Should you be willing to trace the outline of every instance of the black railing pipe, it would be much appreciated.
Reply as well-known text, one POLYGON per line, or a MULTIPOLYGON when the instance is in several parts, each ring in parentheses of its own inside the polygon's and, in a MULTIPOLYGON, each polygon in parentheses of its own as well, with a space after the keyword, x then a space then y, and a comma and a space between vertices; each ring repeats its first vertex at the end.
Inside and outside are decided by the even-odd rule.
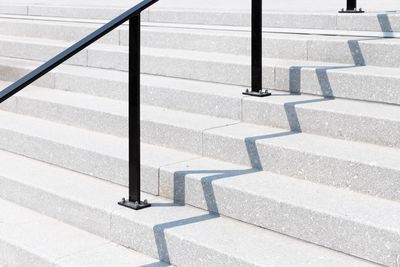
POLYGON ((0 104, 58 66, 90 45, 122 24, 129 20, 130 23, 129 28, 129 198, 122 200, 119 204, 136 210, 151 206, 147 201, 141 201, 140 190, 140 14, 142 11, 158 1, 159 0, 145 0, 135 6, 103 26, 67 49, 34 70, 0 92, 0 104))
POLYGON ((53 69, 78 53, 122 24, 127 21, 132 17, 138 15, 145 9, 158 1, 159 0, 145 0, 138 4, 103 26, 77 43, 67 49, 39 67, 17 81, 0 92, 0 103, 6 100, 13 95, 17 93, 53 69))
POLYGON ((140 15, 136 15, 129 20, 129 199, 124 199, 118 204, 126 207, 138 210, 152 206, 146 200, 142 202, 141 199, 141 164, 140 125, 140 72, 141 42, 141 35, 140 28, 141 22, 140 15))
POLYGON ((252 0, 251 27, 251 89, 243 93, 245 95, 255 96, 262 97, 272 95, 266 90, 262 90, 262 0, 252 0))
POLYGON ((342 10, 338 12, 341 13, 364 13, 364 12, 361 8, 357 10, 357 0, 347 0, 347 3, 346 10, 342 9, 342 10))

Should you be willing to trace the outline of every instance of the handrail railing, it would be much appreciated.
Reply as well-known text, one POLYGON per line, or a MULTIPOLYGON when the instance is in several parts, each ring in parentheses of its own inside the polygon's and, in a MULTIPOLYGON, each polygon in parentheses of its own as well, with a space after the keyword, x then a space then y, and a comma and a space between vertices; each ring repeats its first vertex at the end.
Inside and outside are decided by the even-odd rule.
POLYGON ((140 16, 141 12, 159 0, 144 0, 86 37, 37 68, 0 92, 0 104, 29 85, 47 73, 116 28, 129 20, 129 197, 127 200, 123 199, 119 204, 136 210, 151 206, 147 201, 141 201, 140 184, 140 21, 140 16))
MULTIPOLYGON (((159 0, 145 0, 135 6, 103 26, 45 63, 6 88, 0 92, 0 104, 8 99, 47 73, 116 28, 129 20, 129 199, 124 199, 117 204, 137 210, 152 206, 146 200, 141 202, 140 179, 140 54, 140 31, 141 23, 140 16, 141 12, 159 0)), ((262 0, 252 0, 252 44, 251 89, 242 94, 262 97, 271 95, 268 91, 262 88, 262 0)), ((347 0, 347 10, 341 10, 345 12, 358 13, 363 11, 356 9, 356 0, 347 0)))

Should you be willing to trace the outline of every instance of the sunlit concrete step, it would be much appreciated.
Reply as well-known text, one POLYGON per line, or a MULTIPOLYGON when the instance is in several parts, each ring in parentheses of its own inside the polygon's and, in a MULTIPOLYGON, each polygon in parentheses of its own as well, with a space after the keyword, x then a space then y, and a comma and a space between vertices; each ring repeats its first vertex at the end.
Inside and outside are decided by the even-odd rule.
MULTIPOLYGON (((147 106, 142 109, 142 142, 158 145, 194 154, 207 156, 229 162, 246 165, 265 170, 342 188, 346 188, 371 195, 399 201, 399 192, 398 179, 400 171, 399 166, 400 150, 392 148, 335 139, 280 129, 241 123, 235 121, 147 106)), ((1 148, 46 161, 121 184, 126 184, 127 174, 127 140, 38 119, 1 111, 1 148)))
MULTIPOLYGON (((399 61, 400 39, 390 38, 346 36, 335 36, 268 33, 266 31, 264 38, 263 56, 269 58, 275 58, 333 62, 363 65, 370 65, 390 67, 399 67, 399 61)), ((142 45, 148 47, 176 49, 191 50, 241 55, 250 55, 250 32, 241 30, 221 30, 215 29, 211 26, 194 26, 183 24, 170 25, 150 24, 142 28, 142 45)), ((103 23, 72 21, 74 22, 61 21, 53 19, 45 20, 39 17, 23 17, 9 18, 0 16, 0 35, 15 36, 15 42, 19 42, 21 38, 30 37, 76 42, 100 27, 103 23)), ((112 32, 98 42, 99 43, 128 45, 128 27, 123 27, 112 32)))
POLYGON ((283 129, 258 126, 243 123, 204 132, 203 147, 203 155, 209 157, 266 170, 289 176, 356 191, 393 200, 399 201, 399 193, 400 187, 398 186, 400 150, 396 149, 362 143, 352 142, 313 135, 293 132, 283 129))
MULTIPOLYGON (((268 88, 321 95, 399 104, 400 100, 398 87, 400 74, 400 68, 387 68, 371 66, 358 66, 350 64, 276 59, 264 58, 263 79, 264 86, 268 88)), ((246 56, 238 56, 223 54, 171 49, 142 48, 142 73, 197 80, 246 86, 250 86, 250 58, 246 56)), ((118 70, 128 70, 127 48, 119 46, 98 45, 81 52, 75 57, 69 60, 69 64, 118 70)), ((5 56, 36 60, 47 60, 62 50, 62 44, 50 44, 36 43, 33 48, 31 41, 26 41, 19 44, 26 48, 17 51, 15 41, 9 40, 4 43, 8 48, 4 48, 1 55, 5 56)))
MULTIPOLYGON (((0 109, 20 114, 22 114, 80 128, 90 130, 101 133, 108 134, 120 137, 128 137, 128 102, 109 99, 85 94, 31 86, 22 91, 3 104, 0 104, 0 109)), ((2 84, 7 84, 0 82, 0 88, 2 84)))
MULTIPOLYGON (((168 266, 170 265, 148 257, 119 245, 112 243, 108 240, 70 226, 62 222, 45 216, 4 200, 0 200, 0 260, 2 265, 7 266, 60 266, 81 267, 98 266, 109 267, 113 266, 117 267, 146 266, 150 265, 157 267, 168 266)), ((54 203, 47 203, 50 205, 58 205, 54 203)))
MULTIPOLYGON (((28 37, 49 40, 57 40, 71 42, 76 42, 88 35, 99 28, 104 24, 103 21, 79 20, 63 20, 41 17, 11 16, 0 16, 0 34, 3 35, 19 37, 28 37)), ((120 42, 120 34, 121 28, 116 29, 97 41, 97 43, 105 43, 118 45, 120 42)))
POLYGON ((201 158, 167 166, 160 169, 160 195, 173 199, 178 203, 185 203, 269 229, 346 253, 381 263, 391 265, 387 259, 396 262, 396 256, 400 248, 400 228, 397 222, 400 220, 400 203, 370 197, 344 190, 340 190, 297 179, 261 171, 243 166, 230 164, 205 158, 201 158))
MULTIPOLYGON (((1 148, 10 151, 77 171, 98 177, 116 183, 127 185, 128 179, 128 139, 94 132, 39 119, 1 111, 1 148)), ((157 177, 152 176, 158 167, 169 164, 179 162, 185 159, 192 159, 196 157, 193 153, 201 154, 202 131, 229 124, 230 120, 211 118, 206 116, 184 117, 178 112, 163 114, 163 110, 152 107, 145 107, 142 111, 148 118, 142 118, 142 138, 143 142, 159 144, 184 150, 191 153, 175 152, 173 156, 160 153, 154 155, 152 147, 147 145, 143 147, 143 159, 142 163, 147 166, 143 169, 143 177, 151 177, 144 179, 144 191, 158 195, 158 182, 157 177), (164 132, 152 131, 157 127, 164 132), (156 117, 151 118, 151 114, 156 117), (168 115, 172 117, 167 119, 168 115), (190 122, 189 118, 194 120, 190 122)))
MULTIPOLYGON (((373 264, 321 247, 245 223, 212 214, 187 206, 180 206, 162 198, 144 195, 154 206, 138 212, 118 206, 115 202, 128 192, 125 188, 42 163, 3 152, 0 155, 12 164, 23 164, 30 167, 32 173, 28 178, 22 169, 13 169, 1 178, 2 184, 0 191, 1 196, 9 200, 101 236, 108 238, 116 243, 178 266, 190 266, 201 261, 201 266, 267 266, 271 265, 288 266, 375 266, 373 264), (10 194, 6 192, 20 192, 21 194, 10 194)), ((393 259, 388 257, 386 262, 390 263, 393 259)))
MULTIPOLYGON (((264 12, 263 19, 263 27, 278 28, 309 29, 317 29, 325 31, 351 31, 381 33, 400 32, 399 16, 397 12, 374 12, 362 14, 339 14, 335 12, 264 12)), ((251 21, 250 10, 236 10, 227 11, 213 10, 206 6, 202 9, 164 9, 155 6, 143 12, 142 17, 143 21, 174 23, 237 26, 249 26, 251 21)), ((43 5, 44 4, 26 5, 6 3, 1 5, 0 14, 7 14, 51 17, 90 19, 102 19, 109 20, 120 14, 128 8, 115 7, 87 6, 79 6, 43 5)))
MULTIPOLYGON (((142 80, 142 103, 170 109, 243 121, 255 124, 271 126, 295 131, 315 134, 347 140, 358 141, 392 147, 400 148, 400 110, 398 106, 338 99, 330 99, 313 96, 284 94, 280 92, 272 91, 273 96, 266 98, 256 98, 243 96, 242 92, 247 89, 242 87, 192 81, 173 78, 143 75, 142 80)), ((98 132, 126 137, 128 132, 128 103, 85 94, 37 87, 32 87, 24 90, 6 103, 0 105, 1 109, 57 122, 98 132)), ((8 82, 0 82, 0 88, 5 88, 8 82)))

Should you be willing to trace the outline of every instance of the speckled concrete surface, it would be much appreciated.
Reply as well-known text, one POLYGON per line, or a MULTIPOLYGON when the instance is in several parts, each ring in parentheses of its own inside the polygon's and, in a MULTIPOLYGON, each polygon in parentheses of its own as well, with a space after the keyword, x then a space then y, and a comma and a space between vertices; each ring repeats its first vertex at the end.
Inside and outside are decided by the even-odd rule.
POLYGON ((126 192, 125 188, 104 182, 88 177, 81 179, 80 175, 49 165, 2 152, 1 156, 6 158, 11 162, 16 159, 16 164, 22 160, 36 170, 30 179, 26 179, 25 175, 20 169, 16 172, 11 167, 7 178, 3 178, 1 182, 10 181, 0 188, 1 196, 33 209, 67 222, 77 225, 90 232, 97 232, 96 228, 101 227, 104 223, 103 216, 108 216, 108 222, 112 224, 108 231, 108 237, 116 243, 131 248, 148 255, 168 261, 178 266, 192 266, 194 262, 199 266, 266 266, 270 265, 291 266, 295 263, 299 266, 324 266, 328 264, 332 266, 376 266, 372 264, 334 251, 297 240, 241 222, 218 216, 187 206, 178 206, 162 198, 144 195, 154 204, 153 208, 144 210, 136 213, 124 208, 116 206, 114 201, 126 192), (102 217, 92 216, 88 217, 103 223, 83 223, 78 221, 72 222, 70 216, 62 210, 65 205, 43 205, 45 198, 54 203, 70 203, 70 207, 65 211, 73 212, 76 218, 85 218, 88 211, 101 212, 102 217), (17 195, 10 195, 6 193, 18 188, 24 191, 26 196, 43 195, 42 199, 36 198, 34 203, 17 195), (97 194, 88 194, 86 190, 96 190, 97 194), (255 244, 263 244, 249 250, 255 244), (41 175, 46 168, 47 175, 41 175), (79 187, 75 186, 76 182, 80 183, 79 187), (287 257, 289 252, 292 257, 287 257), (53 178, 56 173, 57 179, 53 178))
POLYGON ((119 266, 147 266, 149 265, 157 267, 170 266, 167 264, 143 255, 118 245, 111 243, 107 240, 74 228, 54 219, 39 214, 6 201, 1 200, 0 237, 0 261, 7 266, 64 266, 77 267, 102 266, 106 267, 119 266))
MULTIPOLYGON (((243 0, 220 0, 216 1, 210 0, 193 0, 189 1, 181 0, 166 0, 158 2, 156 6, 159 8, 172 8, 195 9, 201 8, 206 9, 233 10, 241 10, 250 8, 250 2, 243 0)), ((298 11, 336 11, 346 4, 341 0, 320 0, 317 5, 314 1, 308 0, 303 0, 299 1, 295 0, 290 0, 279 2, 268 0, 264 0, 263 2, 265 10, 298 11)), ((89 0, 80 1, 74 0, 12 0, 14 1, 4 0, 4 3, 42 5, 51 5, 86 6, 115 6, 128 7, 141 1, 137 0, 131 1, 125 0, 114 0, 111 4, 107 1, 89 0)), ((378 0, 360 0, 358 5, 370 10, 378 10, 382 11, 387 10, 399 10, 398 2, 394 0, 386 0, 384 4, 378 0)))
MULTIPOLYGON (((182 266, 367 266, 374 265, 351 256, 355 256, 385 265, 397 267, 400 253, 399 226, 399 145, 400 105, 398 58, 399 43, 396 38, 383 39, 379 36, 396 37, 400 24, 400 16, 395 12, 358 15, 338 15, 335 10, 326 13, 292 12, 265 12, 264 59, 264 86, 281 90, 273 90, 274 96, 266 99, 253 99, 240 94, 250 85, 249 15, 248 11, 230 2, 233 11, 204 11, 200 6, 209 2, 189 2, 192 9, 178 10, 164 1, 161 5, 143 13, 142 138, 142 190, 155 195, 160 194, 173 200, 143 195, 155 204, 153 208, 137 213, 116 207, 116 201, 127 195, 127 29, 125 25, 100 42, 37 82, 35 88, 29 88, 1 106, 0 119, 0 148, 35 159, 41 162, 0 151, 0 159, 9 164, 0 166, 0 196, 4 198, 145 254, 182 266), (307 93, 315 96, 290 94, 307 93), (178 206, 184 202, 192 206, 178 206)), ((1 88, 8 84, 122 11, 123 7, 86 7, 46 6, 44 1, 28 5, 0 4, 0 80, 1 88)), ((98 265, 97 261, 85 261, 108 250, 121 255, 112 245, 64 260, 62 266, 98 265)), ((19 247, 7 246, 0 250, 17 257, 19 247)), ((29 260, 42 260, 37 250, 29 260)))

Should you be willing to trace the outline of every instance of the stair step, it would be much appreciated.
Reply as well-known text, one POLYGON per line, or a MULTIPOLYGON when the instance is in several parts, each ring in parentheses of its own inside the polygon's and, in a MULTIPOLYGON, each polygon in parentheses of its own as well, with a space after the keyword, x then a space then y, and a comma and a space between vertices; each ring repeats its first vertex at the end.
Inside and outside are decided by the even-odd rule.
MULTIPOLYGON (((363 14, 339 14, 335 12, 298 12, 264 11, 263 18, 263 23, 264 27, 275 28, 290 28, 298 30, 320 30, 331 33, 337 32, 356 31, 360 34, 378 34, 384 32, 390 33, 400 31, 399 24, 400 26, 398 12, 370 12, 363 14)), ((251 21, 250 11, 246 10, 213 10, 201 8, 195 9, 159 8, 155 6, 147 10, 142 13, 142 21, 169 23, 202 24, 207 25, 249 26, 251 21)), ((30 5, 13 4, 3 4, 0 13, 5 14, 28 15, 32 17, 50 17, 69 18, 110 20, 125 11, 129 6, 122 7, 82 6, 69 6, 40 4, 30 5)))
MULTIPOLYGON (((121 138, 94 132, 51 122, 40 119, 23 116, 6 112, 0 112, 0 118, 2 127, 0 137, 1 148, 10 151, 29 157, 33 158, 91 175, 116 183, 124 185, 128 185, 128 140, 125 138, 121 138)), ((154 149, 148 145, 143 145, 143 158, 142 162, 147 166, 142 170, 143 190, 154 194, 158 194, 158 180, 156 176, 158 167, 198 157, 192 154, 175 151, 171 154, 170 149, 165 152, 157 150, 158 155, 153 154, 154 149)), ((196 142, 200 138, 192 134, 184 140, 196 142)), ((190 147, 187 142, 182 142, 182 146, 190 147)), ((150 109, 149 112, 154 111, 154 109, 150 109)))
MULTIPOLYGON (((281 129, 236 122, 231 120, 223 119, 148 106, 142 106, 142 142, 166 147, 252 167, 342 188, 346 188, 367 194, 398 201, 400 188, 398 184, 400 151, 397 149, 361 143, 340 140, 281 129)), ((79 171, 91 175, 122 184, 126 184, 127 148, 128 140, 93 132, 7 112, 0 112, 1 148, 79 171), (100 161, 109 166, 98 166, 100 161)))
MULTIPOLYGON (((396 106, 339 99, 328 99, 320 97, 303 95, 293 95, 272 91, 273 96, 268 98, 255 98, 243 96, 242 92, 246 89, 242 87, 192 81, 173 78, 146 75, 142 75, 142 103, 165 108, 244 121, 250 123, 282 128, 298 132, 304 132, 353 141, 360 141, 380 145, 395 147, 400 147, 400 109, 396 106), (193 106, 192 102, 199 103, 193 106), (187 99, 193 100, 188 103, 187 99)), ((10 100, 8 105, 2 104, 1 109, 49 120, 98 132, 126 137, 128 132, 127 126, 128 106, 126 102, 113 100, 84 94, 37 87, 32 87, 26 89, 10 100)), ((0 88, 4 88, 9 83, 0 81, 0 88)))
MULTIPOLYGON (((1 228, 0 235, 0 262, 6 266, 66 266, 77 267, 102 266, 106 267, 117 266, 141 266, 148 265, 160 267, 169 265, 113 243, 105 239, 75 228, 56 220, 42 215, 4 200, 0 200, 0 224, 1 228)), ((55 207, 54 203, 47 203, 55 207)))
POLYGON ((355 258, 254 226, 238 221, 208 213, 192 207, 176 205, 167 200, 157 197, 144 196, 152 202, 154 207, 137 212, 117 206, 116 201, 127 193, 125 188, 75 173, 70 171, 1 151, 0 155, 13 163, 30 167, 33 171, 28 180, 21 173, 21 168, 13 168, 14 172, 3 178, 4 184, 0 188, 1 195, 9 200, 56 218, 93 233, 106 236, 116 243, 178 266, 189 266, 195 262, 201 262, 205 266, 264 266, 268 265, 291 266, 373 266, 373 264, 355 258), (21 192, 21 194, 7 194, 7 192, 21 192), (56 203, 59 205, 48 205, 48 203, 56 203), (287 257, 289 252, 292 257, 287 257))
MULTIPOLYGON (((77 93, 31 86, 22 91, 12 98, 8 100, 8 106, 1 109, 17 113, 52 121, 58 123, 72 126, 107 134, 123 137, 128 137, 128 103, 125 101, 120 101, 77 93)), ((0 81, 0 88, 2 84, 0 81)))
MULTIPOLYGON (((388 67, 399 67, 399 62, 400 39, 390 38, 346 36, 332 36, 271 33, 265 32, 264 39, 263 55, 267 58, 280 58, 328 62, 333 62, 362 65, 370 65, 388 67)), ((142 28, 142 45, 147 47, 191 50, 242 55, 250 55, 250 32, 240 30, 220 30, 207 26, 177 24, 173 25, 148 24, 142 28)), ((35 38, 43 38, 74 42, 79 40, 100 27, 101 23, 68 22, 56 20, 31 19, 29 16, 24 19, 0 17, 0 34, 18 36, 18 40, 28 37, 35 38)), ((98 43, 120 45, 128 45, 128 27, 122 27, 101 39, 98 43)))
MULTIPOLYGON (((400 68, 391 68, 372 66, 358 66, 350 64, 264 58, 263 83, 265 87, 295 93, 304 93, 334 97, 363 100, 396 104, 400 104, 400 94, 399 87, 400 68)), ((152 48, 144 47, 142 51, 142 73, 188 79, 245 86, 250 86, 250 59, 246 56, 233 55, 194 51, 152 48)), ((97 68, 104 68, 118 70, 128 70, 127 48, 119 46, 97 45, 80 53, 79 57, 71 59, 70 63, 97 68)), ((8 48, 1 51, 7 51, 7 56, 12 56, 22 58, 38 59, 40 56, 44 61, 63 49, 59 47, 46 44, 39 45, 47 52, 41 54, 37 48, 27 48, 33 44, 27 43, 20 43, 24 47, 16 54, 15 43, 10 40, 7 44, 8 48), (37 55, 31 53, 32 49, 36 51, 37 55)), ((9 60, 2 60, 1 67, 4 71, 4 79, 8 80, 16 76, 9 65, 4 66, 5 61, 9 64, 9 60)), ((61 78, 55 79, 65 81, 61 78)))
MULTIPOLYGON (((77 20, 75 21, 65 20, 60 20, 48 18, 29 16, 0 16, 0 34, 9 36, 22 37, 39 38, 72 42, 76 42, 85 37, 102 26, 104 21, 77 20)), ((97 41, 96 43, 104 43, 118 45, 120 44, 120 32, 123 28, 118 28, 97 41)), ((125 27, 123 31, 127 32, 127 27, 125 27)))
POLYGON ((244 166, 229 164, 205 158, 200 158, 160 168, 160 196, 171 198, 177 203, 185 203, 281 233, 366 259, 381 263, 390 265, 386 258, 392 258, 391 262, 396 262, 396 256, 400 250, 400 228, 398 223, 400 219, 400 203, 365 196, 345 190, 340 190, 310 182, 253 169, 244 166))
POLYGON ((400 150, 362 143, 339 140, 313 135, 288 131, 283 129, 264 127, 243 123, 233 125, 204 132, 203 151, 204 156, 238 164, 242 164, 294 177, 308 180, 341 188, 345 188, 372 195, 399 201, 399 189, 398 185, 400 150))

